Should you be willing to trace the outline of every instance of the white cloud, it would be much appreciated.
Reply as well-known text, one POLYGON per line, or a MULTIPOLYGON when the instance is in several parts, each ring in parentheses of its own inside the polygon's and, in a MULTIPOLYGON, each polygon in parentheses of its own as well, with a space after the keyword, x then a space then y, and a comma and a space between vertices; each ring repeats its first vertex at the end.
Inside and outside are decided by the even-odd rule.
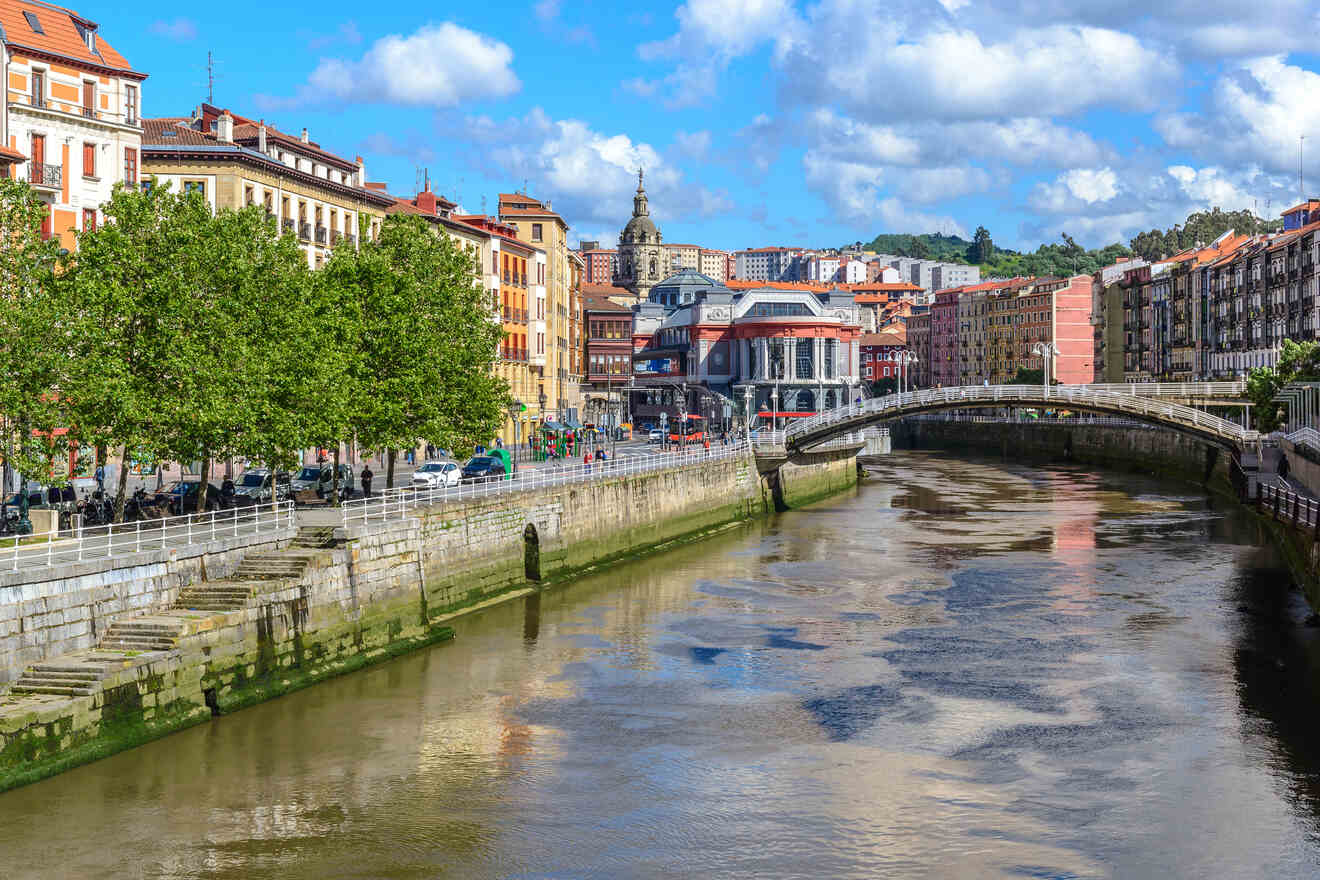
POLYGON ((259 97, 259 103, 267 107, 275 107, 325 103, 346 104, 392 104, 408 106, 450 107, 468 100, 503 97, 516 93, 521 85, 511 66, 514 52, 507 44, 449 22, 425 25, 409 36, 390 35, 377 40, 359 61, 323 58, 293 99, 259 97))
POLYGON ((560 12, 561 0, 540 0, 532 6, 535 16, 542 21, 550 21, 556 19, 560 12))
POLYGON ((888 231, 919 232, 944 230, 966 235, 966 229, 950 216, 913 209, 899 198, 885 195, 883 188, 883 173, 873 166, 833 158, 809 151, 803 158, 803 170, 808 187, 822 196, 834 220, 864 226, 869 230, 879 226, 888 231))
POLYGON ((704 159, 709 152, 712 140, 711 132, 705 130, 692 132, 679 131, 675 133, 675 147, 679 154, 689 159, 698 160, 704 159))
POLYGON ((651 97, 658 93, 661 87, 662 83, 652 80, 647 80, 641 77, 638 77, 623 81, 620 85, 624 90, 641 97, 651 97))
POLYGON ((1095 169, 1073 169, 1060 175, 1060 182, 1077 198, 1089 204, 1113 198, 1117 193, 1117 174, 1109 167, 1095 169))
POLYGON ((477 146, 476 157, 490 167, 492 175, 519 181, 528 180, 530 190, 552 197, 555 206, 572 224, 590 227, 621 225, 631 211, 639 167, 645 169, 645 181, 653 215, 659 220, 685 216, 707 216, 727 212, 732 206, 727 194, 692 184, 650 144, 634 141, 626 135, 600 133, 579 119, 554 120, 538 107, 523 118, 498 122, 485 117, 469 119, 465 127, 468 138, 477 146))
POLYGON ((949 27, 910 33, 891 21, 859 22, 851 15, 837 19, 825 18, 847 0, 820 5, 809 29, 812 39, 795 41, 783 55, 784 91, 800 101, 837 101, 861 118, 896 117, 959 119, 993 119, 1016 116, 1026 109, 1034 116, 1066 115, 1098 106, 1140 110, 1152 110, 1163 87, 1173 79, 1177 69, 1171 61, 1129 34, 1107 29, 1061 25, 1017 30, 999 42, 987 42, 981 33, 949 27), (838 52, 838 45, 866 45, 866 52, 838 52))
POLYGON ((1155 127, 1171 146, 1258 164, 1276 170, 1295 169, 1299 135, 1320 133, 1320 73, 1287 63, 1281 56, 1252 59, 1221 76, 1216 82, 1202 112, 1177 114, 1156 120, 1155 127))
POLYGON ((894 176, 893 187, 902 198, 923 204, 930 204, 989 189, 993 184, 993 176, 984 169, 968 165, 955 165, 929 168, 906 169, 894 176))
POLYGON ((150 33, 173 41, 184 42, 195 40, 199 34, 196 24, 190 19, 179 17, 171 21, 159 20, 153 21, 149 28, 150 33))

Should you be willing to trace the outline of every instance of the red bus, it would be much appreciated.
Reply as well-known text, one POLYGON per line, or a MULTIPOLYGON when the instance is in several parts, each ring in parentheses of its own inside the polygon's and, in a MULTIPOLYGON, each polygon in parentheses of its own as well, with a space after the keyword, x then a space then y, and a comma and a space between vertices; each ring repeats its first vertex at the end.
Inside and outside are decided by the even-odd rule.
POLYGON ((671 443, 689 445, 694 443, 700 444, 706 439, 707 421, 703 416, 688 414, 681 424, 677 423, 670 426, 668 438, 671 443))

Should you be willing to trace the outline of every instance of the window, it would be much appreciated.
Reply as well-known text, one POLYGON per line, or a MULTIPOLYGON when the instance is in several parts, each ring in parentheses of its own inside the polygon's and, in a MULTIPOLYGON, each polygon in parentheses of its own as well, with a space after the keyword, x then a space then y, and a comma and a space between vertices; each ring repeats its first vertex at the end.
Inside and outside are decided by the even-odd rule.
POLYGON ((91 118, 95 118, 96 114, 95 109, 95 83, 91 81, 84 81, 82 93, 82 115, 91 118))
POLYGON ((137 184, 137 171, 138 157, 137 150, 133 148, 125 148, 124 155, 124 182, 131 186, 137 184))
POLYGON ((539 242, 543 240, 543 225, 539 223, 534 223, 530 225, 532 226, 531 237, 532 241, 539 242))
POLYGON ((83 177, 94 178, 96 175, 96 145, 92 143, 83 143, 83 177))
MULTIPOLYGON (((45 72, 40 70, 33 70, 31 75, 32 83, 32 94, 31 98, 32 106, 37 107, 45 107, 45 72)), ((25 13, 31 20, 35 20, 35 16, 30 13, 25 13)))
POLYGON ((125 85, 125 103, 124 120, 126 124, 135 125, 138 123, 138 91, 136 86, 132 85, 125 85))
POLYGON ((206 193, 205 182, 198 180, 183 181, 183 188, 185 193, 192 193, 196 192, 204 197, 206 193))
POLYGON ((39 34, 44 34, 45 33, 40 22, 35 13, 26 10, 23 14, 29 26, 34 33, 39 34))
POLYGON ((95 209, 83 209, 83 229, 88 232, 95 231, 97 227, 97 214, 95 209))

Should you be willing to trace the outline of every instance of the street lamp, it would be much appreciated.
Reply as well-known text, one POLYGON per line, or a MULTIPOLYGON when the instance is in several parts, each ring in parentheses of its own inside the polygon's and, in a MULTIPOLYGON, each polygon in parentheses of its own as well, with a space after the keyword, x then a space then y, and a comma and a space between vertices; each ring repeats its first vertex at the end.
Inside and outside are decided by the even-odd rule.
POLYGON ((779 393, 778 377, 776 380, 772 393, 772 432, 778 432, 779 393))
POLYGON ((918 356, 913 352, 909 350, 903 350, 898 353, 898 358, 901 380, 902 393, 906 393, 912 387, 908 377, 908 371, 910 367, 918 362, 918 356))
POLYGON ((1052 342, 1037 342, 1032 345, 1030 350, 1032 355, 1040 357, 1042 361, 1042 367, 1044 392, 1047 397, 1051 378, 1051 358, 1060 353, 1056 344, 1052 342))

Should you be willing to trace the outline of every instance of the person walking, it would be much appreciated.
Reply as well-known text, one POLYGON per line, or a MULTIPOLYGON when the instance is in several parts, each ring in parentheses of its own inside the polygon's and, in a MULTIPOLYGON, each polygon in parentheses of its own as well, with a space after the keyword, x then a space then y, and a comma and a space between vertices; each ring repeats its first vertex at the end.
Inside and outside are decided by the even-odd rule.
POLYGON ((374 474, 370 469, 369 465, 364 465, 360 478, 361 486, 364 498, 371 496, 371 486, 374 474))
POLYGON ((591 474, 591 467, 593 458, 591 452, 587 451, 584 455, 583 461, 584 465, 584 469, 587 474, 591 474))

